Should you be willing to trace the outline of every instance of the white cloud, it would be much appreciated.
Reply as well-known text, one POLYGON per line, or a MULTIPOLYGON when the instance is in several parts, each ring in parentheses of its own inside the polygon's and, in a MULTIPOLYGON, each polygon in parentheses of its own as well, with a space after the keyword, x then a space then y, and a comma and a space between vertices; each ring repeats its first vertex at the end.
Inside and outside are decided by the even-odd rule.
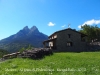
POLYGON ((100 20, 96 20, 92 19, 92 20, 87 21, 83 23, 83 24, 78 26, 78 28, 82 28, 80 27, 85 25, 85 24, 89 25, 100 24, 100 20))
POLYGON ((81 28, 82 25, 79 25, 78 28, 81 28))
POLYGON ((56 24, 51 22, 50 22, 49 21, 48 26, 54 26, 56 24))
POLYGON ((64 26, 60 26, 63 28, 67 25, 62 25, 64 26))

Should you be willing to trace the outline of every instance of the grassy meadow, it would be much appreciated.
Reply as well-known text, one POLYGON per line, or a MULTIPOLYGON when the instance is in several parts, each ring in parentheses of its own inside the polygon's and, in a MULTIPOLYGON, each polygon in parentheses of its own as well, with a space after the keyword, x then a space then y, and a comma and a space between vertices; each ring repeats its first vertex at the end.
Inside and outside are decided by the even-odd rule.
POLYGON ((54 53, 54 54, 50 56, 46 56, 42 59, 38 60, 34 60, 27 58, 23 59, 25 58, 16 58, 4 61, 5 62, 0 62, 0 75, 100 75, 100 52, 90 52, 74 53, 69 53, 65 52, 67 53, 54 53))

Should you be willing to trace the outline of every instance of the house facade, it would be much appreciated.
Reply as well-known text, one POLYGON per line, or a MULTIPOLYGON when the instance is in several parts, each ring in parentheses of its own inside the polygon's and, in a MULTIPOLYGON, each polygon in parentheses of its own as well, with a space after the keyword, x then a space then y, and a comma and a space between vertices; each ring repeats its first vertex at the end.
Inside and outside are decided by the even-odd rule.
POLYGON ((51 35, 50 35, 48 40, 46 40, 43 42, 44 46, 45 47, 50 46, 48 47, 52 49, 56 52, 79 52, 86 51, 87 50, 86 43, 86 35, 79 32, 73 29, 69 28, 67 29, 66 29, 55 32, 51 35))

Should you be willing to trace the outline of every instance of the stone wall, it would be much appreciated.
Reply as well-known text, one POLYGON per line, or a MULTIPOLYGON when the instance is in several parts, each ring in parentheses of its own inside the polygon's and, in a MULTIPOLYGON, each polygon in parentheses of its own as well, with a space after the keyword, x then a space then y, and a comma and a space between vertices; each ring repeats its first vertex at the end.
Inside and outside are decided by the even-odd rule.
POLYGON ((57 47, 57 52, 77 52, 86 51, 86 42, 82 42, 81 39, 81 34, 76 32, 77 31, 75 31, 68 29, 69 30, 62 31, 58 33, 57 34, 57 43, 56 41, 57 47), (67 46, 67 42, 72 42, 72 46, 67 46), (70 37, 69 39, 69 35, 70 33, 70 37))

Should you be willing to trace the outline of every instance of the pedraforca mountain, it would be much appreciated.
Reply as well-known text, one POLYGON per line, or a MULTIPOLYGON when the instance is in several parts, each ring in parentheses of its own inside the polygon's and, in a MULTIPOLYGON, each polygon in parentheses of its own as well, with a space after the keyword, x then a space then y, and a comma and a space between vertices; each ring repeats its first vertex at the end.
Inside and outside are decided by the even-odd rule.
POLYGON ((48 36, 40 32, 36 26, 33 26, 33 27, 29 29, 28 26, 25 26, 24 28, 15 34, 10 36, 10 37, 4 39, 0 41, 0 48, 3 49, 4 49, 10 52, 15 52, 19 50, 20 48, 28 46, 29 44, 35 47, 43 47, 43 42, 42 44, 43 41, 48 39, 48 36))

